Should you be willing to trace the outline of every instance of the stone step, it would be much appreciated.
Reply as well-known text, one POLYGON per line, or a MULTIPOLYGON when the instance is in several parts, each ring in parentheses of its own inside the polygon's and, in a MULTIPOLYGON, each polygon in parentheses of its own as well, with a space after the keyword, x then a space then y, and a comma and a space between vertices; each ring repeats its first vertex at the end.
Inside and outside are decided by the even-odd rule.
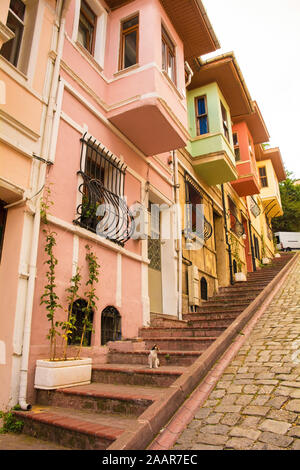
POLYGON ((225 328, 223 327, 211 326, 213 327, 201 328, 195 328, 187 327, 179 329, 177 328, 170 328, 166 329, 149 327, 150 328, 144 328, 140 330, 140 335, 144 340, 148 338, 155 338, 159 339, 164 336, 175 337, 187 338, 192 337, 214 337, 218 336, 223 332, 225 328))
POLYGON ((177 366, 163 366, 156 369, 151 369, 143 365, 135 364, 104 364, 100 366, 93 367, 92 372, 92 381, 110 384, 146 385, 157 387, 168 387, 184 372, 185 368, 177 366))
POLYGON ((151 349, 155 343, 160 348, 169 351, 187 351, 185 350, 194 351, 203 351, 207 349, 216 339, 216 337, 201 337, 195 338, 191 337, 187 338, 181 337, 182 338, 174 337, 160 337, 159 340, 157 337, 147 338, 144 339, 147 349, 151 349))
MULTIPOLYGON (((189 366, 201 355, 201 351, 192 351, 188 350, 184 351, 170 351, 160 350, 158 355, 160 363, 160 366, 170 365, 185 366, 189 366)), ((143 351, 126 352, 116 351, 110 351, 108 354, 108 364, 137 364, 148 365, 148 359, 149 351, 143 351)))
POLYGON ((48 407, 44 407, 34 406, 31 411, 15 411, 13 412, 17 419, 24 422, 23 433, 44 440, 54 442, 71 449, 84 450, 105 450, 119 437, 127 430, 136 426, 136 422, 135 418, 123 417, 119 415, 114 417, 95 413, 90 411, 74 410, 68 408, 48 407))
POLYGON ((221 312, 217 313, 193 313, 185 314, 184 317, 189 323, 189 325, 191 321, 195 321, 204 320, 204 321, 211 320, 215 321, 218 320, 223 320, 234 319, 242 312, 221 312))
POLYGON ((236 318, 236 316, 231 317, 227 316, 229 317, 225 319, 209 320, 210 319, 204 320, 192 320, 188 322, 188 323, 191 328, 197 328, 201 329, 202 328, 216 328, 214 327, 220 328, 224 328, 224 331, 236 318))
POLYGON ((93 411, 95 413, 106 413, 138 416, 143 413, 154 400, 163 393, 163 388, 157 389, 150 387, 96 383, 92 383, 88 385, 76 386, 68 388, 52 390, 37 390, 36 401, 38 405, 52 406, 93 411))
POLYGON ((204 304, 198 307, 198 311, 199 313, 204 312, 216 311, 217 312, 221 310, 223 311, 232 310, 236 310, 245 309, 246 307, 250 302, 246 300, 240 299, 241 300, 217 301, 211 301, 204 304))

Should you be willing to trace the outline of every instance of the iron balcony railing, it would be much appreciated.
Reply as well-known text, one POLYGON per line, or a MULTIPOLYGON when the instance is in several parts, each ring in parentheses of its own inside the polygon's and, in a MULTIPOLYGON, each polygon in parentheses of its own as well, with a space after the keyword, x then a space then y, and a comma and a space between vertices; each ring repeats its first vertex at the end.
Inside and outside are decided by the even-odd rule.
POLYGON ((123 246, 131 237, 134 231, 134 219, 127 206, 124 196, 124 184, 126 169, 125 164, 119 161, 112 153, 91 137, 87 138, 85 134, 81 140, 82 144, 81 150, 80 169, 78 173, 82 179, 79 190, 82 196, 81 201, 77 208, 77 213, 78 217, 73 222, 99 235, 123 246))

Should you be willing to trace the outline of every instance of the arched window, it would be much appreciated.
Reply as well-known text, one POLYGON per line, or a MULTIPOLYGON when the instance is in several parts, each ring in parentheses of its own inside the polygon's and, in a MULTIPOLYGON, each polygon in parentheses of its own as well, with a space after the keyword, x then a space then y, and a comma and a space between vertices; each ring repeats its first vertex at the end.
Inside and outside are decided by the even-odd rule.
POLYGON ((202 277, 200 282, 201 288, 201 299, 203 300, 207 300, 208 296, 207 298, 207 282, 205 278, 203 277, 202 277))
MULTIPOLYGON (((73 309, 72 314, 76 317, 75 326, 71 336, 69 337, 68 344, 73 345, 80 344, 84 323, 85 314, 86 314, 85 310, 87 306, 87 300, 79 298, 75 301, 73 305, 73 309)), ((91 337, 92 331, 87 331, 84 339, 83 346, 91 346, 91 337)), ((93 316, 94 314, 92 309, 89 314, 89 323, 93 324, 93 316)))
POLYGON ((112 306, 108 306, 102 311, 101 318, 101 345, 105 345, 109 341, 116 341, 121 339, 121 318, 120 314, 116 308, 112 306))

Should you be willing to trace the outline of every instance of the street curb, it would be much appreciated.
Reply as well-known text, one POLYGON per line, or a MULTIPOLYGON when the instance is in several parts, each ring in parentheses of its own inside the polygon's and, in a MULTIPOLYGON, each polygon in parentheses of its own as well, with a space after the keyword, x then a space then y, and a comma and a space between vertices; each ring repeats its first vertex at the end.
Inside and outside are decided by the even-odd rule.
POLYGON ((256 322, 266 309, 283 284, 287 276, 298 259, 297 253, 281 270, 261 293, 191 366, 170 386, 166 395, 151 405, 138 419, 138 429, 134 432, 127 431, 110 446, 106 450, 142 450, 146 448, 150 450, 168 450, 176 441, 179 435, 193 418, 198 407, 204 402, 230 360, 236 354, 247 337, 245 333, 232 343, 245 326, 248 335, 256 322), (211 370, 214 364, 221 358, 215 368, 211 370), (252 318, 251 328, 247 324, 252 318), (225 357, 220 357, 225 353, 225 357), (189 394, 191 396, 187 401, 189 394), (163 432, 159 431, 164 428, 163 432))

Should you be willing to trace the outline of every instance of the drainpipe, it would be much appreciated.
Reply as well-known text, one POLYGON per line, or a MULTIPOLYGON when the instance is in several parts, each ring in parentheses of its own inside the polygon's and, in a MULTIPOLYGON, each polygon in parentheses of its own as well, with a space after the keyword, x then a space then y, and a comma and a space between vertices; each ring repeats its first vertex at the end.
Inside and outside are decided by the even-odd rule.
POLYGON ((181 217, 179 207, 179 195, 178 172, 178 161, 176 151, 172 151, 174 175, 175 202, 177 209, 177 225, 176 223, 177 229, 176 249, 178 256, 178 286, 177 293, 178 291, 177 313, 178 319, 182 321, 182 247, 181 224, 181 217))
POLYGON ((248 222, 249 230, 250 242, 251 250, 252 262, 253 266, 253 270, 256 271, 256 265, 254 253, 253 239, 252 236, 252 228, 250 218, 248 222))
POLYGON ((224 193, 224 188, 223 184, 221 185, 222 197, 223 210, 224 218, 224 224, 225 230, 226 242, 228 249, 229 262, 230 274, 230 283, 233 284, 234 284, 233 273, 232 261, 231 246, 229 242, 228 235, 228 230, 226 214, 225 198, 224 193))
MULTIPOLYGON (((40 206, 41 192, 36 200, 30 256, 28 281, 26 302, 25 307, 25 316, 23 333, 22 354, 20 373, 19 400, 19 404, 22 410, 30 410, 32 406, 26 401, 28 376, 28 369, 30 345, 31 334, 32 314, 36 273, 36 264, 37 260, 40 225, 40 206)), ((65 14, 71 0, 61 0, 61 16, 57 44, 57 55, 55 61, 48 104, 48 108, 45 123, 45 128, 41 152, 46 161, 39 163, 38 187, 40 188, 44 186, 46 178, 46 171, 48 160, 49 144, 52 131, 54 108, 59 76, 61 58, 63 50, 65 27, 65 14)))
POLYGON ((185 63, 185 69, 188 75, 188 77, 187 81, 185 85, 187 87, 189 86, 192 80, 192 78, 194 74, 188 62, 186 60, 185 63))

